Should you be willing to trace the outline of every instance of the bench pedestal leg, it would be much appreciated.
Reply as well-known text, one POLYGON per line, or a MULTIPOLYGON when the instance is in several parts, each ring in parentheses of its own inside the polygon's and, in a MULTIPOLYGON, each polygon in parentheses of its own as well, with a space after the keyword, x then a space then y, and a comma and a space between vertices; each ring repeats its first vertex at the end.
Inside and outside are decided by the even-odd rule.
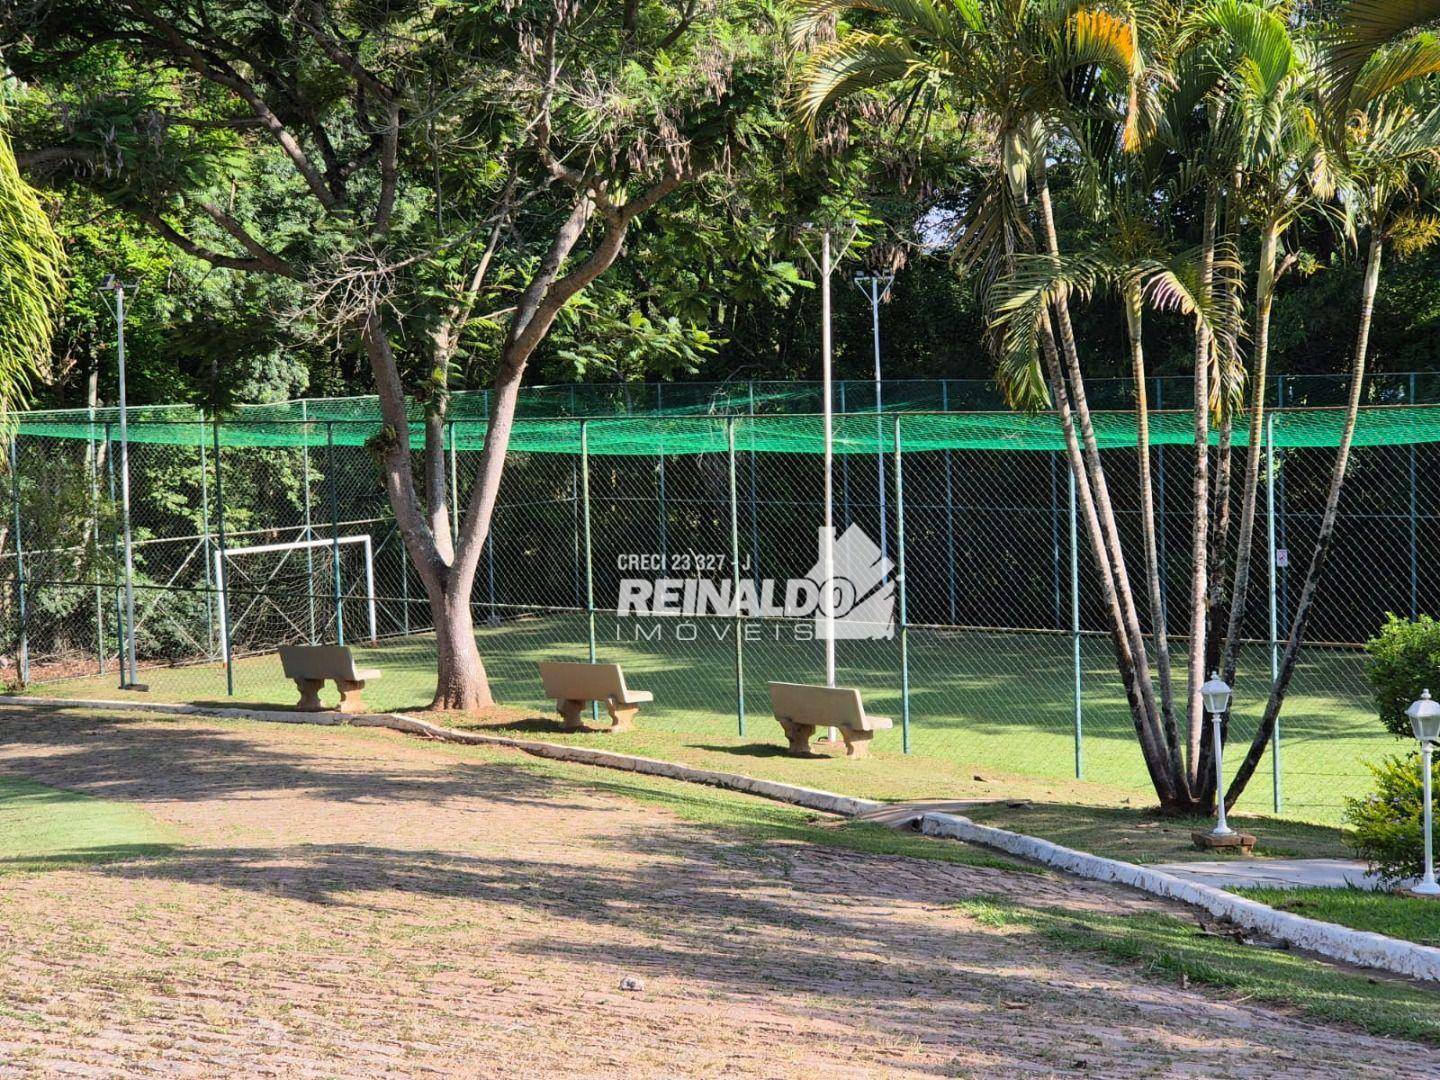
POLYGON ((361 694, 365 685, 364 681, 341 680, 337 679, 336 684, 340 694, 339 712, 346 714, 354 714, 366 712, 366 708, 361 698, 361 694))
POLYGON ((807 756, 811 755, 810 740, 814 733, 816 726, 794 723, 783 718, 780 722, 788 740, 788 753, 793 756, 807 756))
POLYGON ((875 732, 867 730, 853 730, 846 728, 838 728, 846 745, 847 757, 854 758, 868 757, 871 743, 875 732))
POLYGON ((638 706, 618 705, 612 702, 607 702, 607 708, 613 724, 609 730, 613 732, 623 732, 633 730, 634 726, 633 720, 638 711, 638 706))
POLYGON ((586 730, 581 718, 581 714, 586 702, 582 700, 566 699, 558 699, 555 707, 562 717, 561 731, 575 731, 586 730))
POLYGON ((323 680, 303 679, 294 680, 300 695, 300 700, 294 707, 296 711, 323 711, 323 706, 319 697, 319 692, 324 686, 323 680))

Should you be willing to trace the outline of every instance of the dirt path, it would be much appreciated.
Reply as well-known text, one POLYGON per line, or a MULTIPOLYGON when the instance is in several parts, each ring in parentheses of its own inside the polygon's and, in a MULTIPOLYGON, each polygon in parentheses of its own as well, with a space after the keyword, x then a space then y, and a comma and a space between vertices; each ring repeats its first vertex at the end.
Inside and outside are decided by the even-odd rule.
POLYGON ((1440 1076, 1440 1054, 1431 1049, 1328 1029, 1254 1006, 1223 1004, 977 924, 948 907, 967 895, 1046 892, 1050 901, 1122 913, 1148 905, 1130 894, 1062 879, 785 844, 757 846, 643 805, 525 769, 519 756, 470 757, 380 733, 0 709, 0 771, 139 804, 180 831, 186 845, 171 857, 0 877, 0 1076, 548 1076, 1266 1076, 1440 1076), (644 980, 638 993, 618 989, 626 975, 644 980))

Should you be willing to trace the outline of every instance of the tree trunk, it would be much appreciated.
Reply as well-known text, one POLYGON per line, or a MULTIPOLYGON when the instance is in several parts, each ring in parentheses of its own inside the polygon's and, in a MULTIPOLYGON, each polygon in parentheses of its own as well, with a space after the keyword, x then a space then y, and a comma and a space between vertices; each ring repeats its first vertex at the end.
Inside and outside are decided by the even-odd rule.
MULTIPOLYGON (((1191 800, 1183 772, 1175 774, 1150 671, 1143 628, 1136 607, 1092 422, 1067 304, 1062 295, 1054 304, 1062 354, 1057 356, 1048 318, 1041 344, 1049 343, 1048 351, 1043 350, 1067 442, 1067 452, 1086 519, 1109 610, 1119 673, 1124 684, 1143 758, 1162 807, 1171 812, 1188 812, 1191 800), (1070 399, 1060 398, 1069 379, 1070 399)), ((1047 252, 1057 256, 1058 244, 1044 163, 1035 166, 1039 220, 1047 252)))
POLYGON ((434 709, 467 711, 491 706, 494 702, 489 686, 487 674, 476 643, 473 620, 468 597, 441 595, 438 600, 432 598, 430 606, 435 627, 438 657, 436 690, 430 707, 434 709))
MULTIPOLYGON (((1204 668, 1208 594, 1207 566, 1209 543, 1209 372, 1212 343, 1205 323, 1197 318, 1194 360, 1194 456, 1192 480, 1192 557, 1191 606, 1188 651, 1188 680, 1187 695, 1189 783, 1192 791, 1196 790, 1200 769, 1201 746, 1205 725, 1199 690, 1206 677, 1204 668)), ((1203 298, 1208 296, 1213 274, 1218 188, 1213 182, 1207 189, 1204 211, 1199 289, 1203 298)))
POLYGON ((1124 299, 1136 397, 1138 482, 1141 501, 1142 528, 1150 618, 1161 694, 1161 714, 1165 729, 1172 771, 1178 776, 1184 769, 1179 750, 1180 744, 1173 708, 1172 668, 1164 610, 1158 554, 1158 533, 1155 509, 1148 410, 1148 388, 1143 346, 1143 302, 1138 281, 1126 284, 1124 299))
MULTIPOLYGON (((1269 326, 1277 277, 1276 269, 1281 228, 1278 221, 1271 220, 1262 233, 1257 270, 1253 365, 1251 373, 1251 397, 1248 421, 1248 442, 1242 486, 1241 504, 1231 586, 1220 607, 1211 612, 1216 625, 1224 620, 1224 632, 1215 665, 1224 681, 1234 687, 1248 598, 1265 431, 1269 326)), ((1206 791, 1214 788, 1213 759, 1212 755, 1206 760, 1201 781, 1206 791)), ((1222 742, 1227 738, 1230 715, 1228 709, 1222 720, 1222 742)))
POLYGON ((1318 588, 1333 541, 1339 503, 1348 469, 1348 461, 1358 416, 1368 352, 1368 341, 1383 252, 1383 229, 1381 221, 1373 225, 1362 292, 1359 322, 1347 409, 1316 541, 1275 683, 1271 690, 1261 722, 1238 772, 1227 788, 1227 807, 1243 793, 1268 746, 1292 679, 1318 588))

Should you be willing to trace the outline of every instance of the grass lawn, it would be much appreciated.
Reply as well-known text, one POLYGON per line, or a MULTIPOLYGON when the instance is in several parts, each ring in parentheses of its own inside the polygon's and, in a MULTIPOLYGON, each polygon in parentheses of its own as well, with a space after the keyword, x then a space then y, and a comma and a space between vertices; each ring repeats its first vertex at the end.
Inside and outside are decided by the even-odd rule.
POLYGON ((1287 889, 1246 887, 1229 890, 1279 909, 1365 931, 1371 931, 1440 948, 1440 902, 1433 899, 1357 889, 1287 889))
MULTIPOLYGON (((1040 837, 1072 848, 1123 861, 1142 863, 1218 860, 1228 857, 1223 854, 1193 848, 1190 832, 1215 826, 1211 818, 1165 818, 1147 810, 1047 802, 1021 806, 998 802, 969 808, 964 814, 976 822, 1040 837)), ((1319 858, 1354 858, 1353 852, 1344 845, 1344 832, 1337 827, 1298 822, 1269 816, 1231 815, 1230 824, 1257 835, 1254 857, 1319 858)))
POLYGON ((137 808, 118 802, 53 788, 23 778, 0 776, 0 874, 30 872, 56 867, 164 854, 174 848, 175 835, 137 808))
POLYGON ((1003 896, 961 902, 956 909, 981 923, 1143 968, 1158 979, 1185 981, 1233 993, 1242 998, 1289 1006, 1316 1020, 1346 1023, 1373 1034, 1440 1042, 1440 999, 1434 991, 1410 982, 1339 969, 1287 951, 1250 946, 1186 920, 1162 914, 1144 913, 1121 917, 1090 912, 1075 914, 1056 908, 1029 908, 1003 896))
MULTIPOLYGON (((1151 798, 1107 642, 1087 637, 1082 644, 1083 675, 1080 766, 1085 784, 1077 784, 1071 642, 1063 635, 948 631, 914 628, 909 635, 911 693, 910 751, 903 757, 896 641, 839 642, 839 682, 862 688, 868 708, 896 719, 896 729, 876 737, 879 766, 857 784, 814 780, 818 785, 880 797, 964 798, 973 794, 950 785, 957 779, 990 772, 1042 781, 1063 801, 1097 802, 1123 791, 1139 805, 1151 798), (1099 785, 1095 799, 1073 795, 1091 783, 1099 785)), ((597 620, 598 659, 623 662, 631 685, 653 691, 657 700, 640 714, 644 730, 686 753, 707 749, 744 771, 781 745, 780 731, 768 712, 768 679, 814 681, 824 666, 820 642, 796 642, 765 621, 747 623, 745 654, 745 726, 739 731, 733 641, 728 620, 700 624, 697 640, 675 641, 674 627, 646 627, 643 620, 601 615, 597 620)), ((1398 745, 1373 719, 1357 650, 1312 648, 1301 663, 1282 721, 1282 813, 1299 819, 1338 823, 1343 796, 1363 794, 1370 782, 1363 763, 1396 751, 1398 745)), ((535 663, 540 659, 582 658, 588 655, 586 617, 579 613, 519 619, 477 631, 497 699, 534 717, 552 717, 551 704, 540 700, 535 663)), ((145 670, 153 700, 273 706, 292 703, 296 695, 271 654, 237 659, 231 697, 221 664, 145 670)), ((385 672, 365 693, 372 707, 394 711, 423 707, 433 690, 434 640, 430 635, 411 635, 356 649, 359 661, 385 672)), ((82 697, 119 697, 113 674, 36 685, 36 694, 82 697)), ((1239 681, 1234 736, 1247 739, 1256 722, 1261 692, 1239 681)), ((1240 811, 1272 811, 1270 762, 1265 762, 1240 801, 1240 811)), ((1254 679, 1262 656, 1257 652, 1245 658, 1254 679)), ((618 749, 641 749, 613 739, 618 749)))

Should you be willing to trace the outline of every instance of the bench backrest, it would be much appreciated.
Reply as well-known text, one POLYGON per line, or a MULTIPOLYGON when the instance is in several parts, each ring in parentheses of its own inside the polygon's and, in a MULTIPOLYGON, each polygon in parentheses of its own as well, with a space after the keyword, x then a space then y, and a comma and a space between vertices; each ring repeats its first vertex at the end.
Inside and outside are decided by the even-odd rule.
POLYGON ((555 700, 588 700, 603 701, 613 697, 624 701, 627 694, 623 673, 619 664, 608 664, 576 662, 542 662, 539 666, 544 695, 555 700))
POLYGON ((769 685, 774 716, 797 723, 822 727, 830 726, 861 729, 865 715, 859 690, 853 688, 831 687, 771 681, 769 685))
POLYGON ((359 681, 350 647, 334 645, 308 646, 280 645, 279 650, 284 674, 287 678, 319 680, 337 679, 359 681))

